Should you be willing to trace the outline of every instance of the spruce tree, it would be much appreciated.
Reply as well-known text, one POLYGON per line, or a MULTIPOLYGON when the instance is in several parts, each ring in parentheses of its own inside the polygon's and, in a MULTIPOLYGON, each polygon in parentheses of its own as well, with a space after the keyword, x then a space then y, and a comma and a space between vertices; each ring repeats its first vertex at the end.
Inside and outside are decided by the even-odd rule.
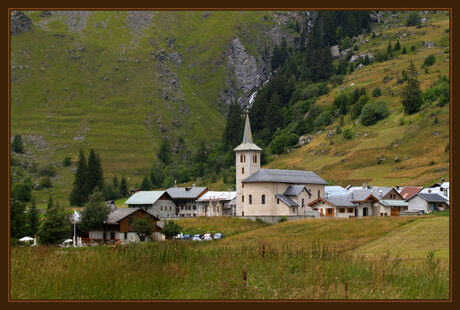
POLYGON ((391 42, 389 42, 387 48, 387 53, 390 58, 393 53, 393 48, 391 42))
POLYGON ((151 184, 149 176, 146 175, 143 179, 141 187, 141 190, 145 191, 149 191, 152 187, 152 184, 151 184))
POLYGON ((15 136, 12 143, 12 148, 13 152, 18 153, 24 153, 23 144, 21 135, 15 135, 15 136))
POLYGON ((29 209, 27 218, 28 222, 28 234, 32 237, 36 236, 38 233, 40 224, 39 221, 39 215, 40 213, 36 205, 35 199, 32 199, 30 208, 29 209))
POLYGON ((422 92, 420 88, 418 79, 417 78, 417 71, 412 61, 408 69, 407 78, 407 84, 404 88, 401 94, 401 100, 404 107, 404 111, 408 114, 412 114, 418 112, 423 102, 422 92))
POLYGON ((112 181, 113 185, 113 189, 115 197, 115 199, 121 198, 120 197, 120 184, 118 180, 117 176, 114 176, 112 181))
POLYGON ((163 139, 161 143, 159 151, 157 154, 158 159, 164 163, 166 165, 168 165, 171 161, 171 150, 170 145, 167 139, 163 139))
POLYGON ((73 185, 73 189, 69 197, 70 203, 73 207, 75 205, 79 206, 83 206, 88 200, 89 191, 88 180, 88 168, 86 159, 82 148, 79 154, 78 164, 77 162, 77 168, 73 185))
POLYGON ((401 49, 401 46, 399 41, 399 39, 395 45, 394 50, 396 51, 401 49))
POLYGON ((120 184, 120 195, 123 197, 127 197, 129 194, 129 192, 127 180, 125 176, 122 176, 122 178, 120 184))
POLYGON ((64 208, 60 206, 59 202, 54 203, 52 197, 50 196, 48 203, 47 209, 45 215, 45 219, 39 231, 39 239, 41 244, 51 245, 60 243, 71 236, 71 227, 70 216, 66 213, 64 208))
POLYGON ((25 236, 27 232, 26 221, 27 221, 25 211, 25 203, 19 200, 12 196, 10 199, 10 218, 11 238, 15 238, 17 239, 21 238, 25 236))
POLYGON ((265 140, 268 141, 272 138, 273 133, 275 132, 278 127, 281 127, 282 119, 280 112, 281 107, 281 103, 278 94, 274 93, 271 98, 267 106, 264 122, 266 133, 264 137, 265 140))
POLYGON ((95 153, 94 149, 91 149, 90 154, 88 160, 88 193, 91 193, 96 186, 102 189, 104 184, 103 173, 100 159, 99 154, 95 153))
POLYGON ((163 169, 159 163, 155 163, 150 169, 149 173, 150 177, 151 185, 152 183, 152 188, 158 188, 162 187, 164 179, 164 174, 163 169))

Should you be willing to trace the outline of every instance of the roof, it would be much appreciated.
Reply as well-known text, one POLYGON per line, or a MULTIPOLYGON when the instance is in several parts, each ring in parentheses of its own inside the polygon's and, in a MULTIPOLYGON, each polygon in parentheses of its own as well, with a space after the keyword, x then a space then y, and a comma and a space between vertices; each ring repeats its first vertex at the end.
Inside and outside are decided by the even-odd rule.
POLYGON ((150 204, 154 204, 164 193, 165 195, 165 191, 139 191, 131 196, 125 203, 126 204, 130 205, 134 205, 138 204, 141 205, 150 204))
POLYGON ((408 206, 408 203, 404 200, 382 200, 378 201, 383 205, 386 206, 408 206))
POLYGON ((362 201, 369 197, 369 195, 372 195, 379 200, 390 192, 393 188, 394 187, 378 187, 374 186, 374 187, 363 189, 359 189, 352 191, 352 197, 351 197, 353 201, 362 201), (381 190, 381 194, 380 196, 380 192, 381 190))
POLYGON ((287 189, 286 190, 283 195, 290 196, 298 196, 304 188, 311 196, 311 194, 310 190, 309 190, 304 186, 306 185, 289 185, 287 189))
POLYGON ((410 200, 416 196, 418 196, 428 202, 446 202, 447 204, 448 200, 447 199, 439 194, 435 193, 429 193, 431 194, 423 193, 418 193, 410 199, 408 200, 410 200))
POLYGON ((280 200, 290 207, 299 207, 299 205, 294 201, 285 195, 279 194, 275 194, 275 197, 279 198, 280 200))
POLYGON ((322 197, 319 198, 313 201, 307 205, 312 206, 319 201, 323 201, 331 205, 338 207, 355 207, 359 206, 357 204, 352 202, 350 196, 346 195, 342 195, 344 196, 335 196, 326 198, 322 197))
POLYGON ((349 195, 349 192, 344 188, 340 186, 325 186, 324 191, 326 193, 328 193, 328 197, 335 196, 344 196, 349 195))
POLYGON ((243 138, 243 142, 232 151, 245 151, 249 150, 262 151, 262 149, 255 144, 253 142, 250 124, 249 117, 248 113, 246 115, 245 126, 243 138))
POLYGON ((419 192, 424 188, 422 187, 410 186, 406 186, 408 187, 404 187, 401 191, 400 194, 405 200, 409 199, 413 196, 419 192))
POLYGON ((441 185, 442 188, 445 189, 449 189, 449 187, 450 183, 448 182, 443 182, 441 185))
POLYGON ((166 190, 166 192, 174 199, 195 199, 199 197, 203 192, 207 190, 207 187, 173 187, 166 190))
POLYGON ((159 219, 151 213, 142 209, 143 208, 134 207, 132 208, 116 208, 111 211, 108 215, 108 217, 105 223, 110 224, 116 224, 123 219, 139 210, 141 210, 147 213, 148 213, 157 219, 159 219))
POLYGON ((208 191, 198 199, 196 200, 199 202, 213 200, 227 200, 229 201, 235 199, 236 195, 236 191, 208 191))
POLYGON ((260 182, 270 182, 283 183, 306 184, 327 184, 327 182, 320 177, 315 173, 311 171, 288 170, 270 169, 260 169, 244 180, 242 181, 243 183, 260 182))

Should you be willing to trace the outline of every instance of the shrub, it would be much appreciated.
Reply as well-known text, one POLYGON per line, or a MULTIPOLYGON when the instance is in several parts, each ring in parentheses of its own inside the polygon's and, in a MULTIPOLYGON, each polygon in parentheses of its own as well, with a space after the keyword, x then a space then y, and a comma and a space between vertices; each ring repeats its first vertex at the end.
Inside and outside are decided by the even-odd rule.
POLYGON ((44 167, 40 168, 39 173, 40 176, 44 176, 53 177, 56 175, 56 170, 54 166, 50 164, 44 167))
POLYGON ((171 239, 175 236, 181 232, 181 228, 178 224, 171 220, 170 220, 165 223, 162 233, 163 231, 163 233, 167 239, 171 239))
POLYGON ((434 55, 432 54, 426 57, 422 66, 423 67, 431 66, 435 63, 436 59, 434 55))
POLYGON ((16 153, 24 153, 23 144, 21 135, 16 135, 13 140, 11 147, 12 147, 12 151, 16 153))
POLYGON ((345 139, 352 139, 353 137, 353 133, 351 129, 349 128, 348 128, 343 131, 343 135, 345 139))
POLYGON ((361 115, 361 123, 366 126, 374 125, 376 123, 380 120, 385 119, 390 113, 386 104, 386 102, 382 101, 378 101, 380 102, 372 102, 368 103, 363 107, 361 115))
POLYGON ((39 186, 40 189, 47 188, 51 188, 53 185, 49 176, 47 176, 43 177, 40 181, 39 186))
POLYGON ((416 12, 411 12, 408 17, 406 21, 406 26, 415 26, 420 24, 421 22, 421 20, 419 14, 416 12))
POLYGON ((63 167, 67 167, 71 165, 71 159, 70 157, 66 157, 65 159, 64 157, 63 163, 63 167))
POLYGON ((329 125, 331 124, 333 120, 333 116, 331 111, 327 109, 321 113, 317 118, 315 122, 315 126, 318 128, 324 127, 329 125))
POLYGON ((280 223, 285 222, 288 220, 286 216, 282 216, 279 220, 278 222, 280 223))
POLYGON ((362 96, 361 96, 358 101, 354 104, 351 110, 351 119, 353 120, 357 118, 362 112, 362 109, 366 103, 370 100, 368 96, 366 95, 362 96))
POLYGON ((378 87, 377 87, 373 90, 372 95, 374 98, 378 97, 382 95, 382 92, 380 88, 378 87))

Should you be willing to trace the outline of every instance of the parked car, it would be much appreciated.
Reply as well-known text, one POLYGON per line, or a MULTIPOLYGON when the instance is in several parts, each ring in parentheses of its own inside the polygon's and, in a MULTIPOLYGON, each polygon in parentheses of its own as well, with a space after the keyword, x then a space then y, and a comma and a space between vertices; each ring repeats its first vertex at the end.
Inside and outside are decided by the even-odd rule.
POLYGON ((202 240, 206 241, 210 241, 214 239, 209 235, 211 234, 203 236, 202 240))
POLYGON ((192 241, 202 241, 202 239, 196 235, 194 237, 193 235, 192 241))
POLYGON ((180 233, 174 237, 176 238, 174 239, 183 239, 183 235, 184 234, 180 233))
POLYGON ((191 234, 187 234, 185 235, 184 235, 182 239, 185 240, 191 239, 192 238, 191 234))
POLYGON ((203 238, 210 237, 212 240, 213 236, 211 233, 208 233, 204 234, 202 238, 205 239, 203 238))
POLYGON ((224 234, 220 233, 216 233, 214 236, 214 238, 215 240, 224 238, 225 237, 224 234))

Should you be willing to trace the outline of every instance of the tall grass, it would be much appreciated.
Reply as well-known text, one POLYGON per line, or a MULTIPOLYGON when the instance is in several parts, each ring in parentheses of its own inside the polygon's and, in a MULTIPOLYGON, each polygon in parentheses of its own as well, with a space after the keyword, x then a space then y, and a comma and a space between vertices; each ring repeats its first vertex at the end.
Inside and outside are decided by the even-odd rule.
POLYGON ((438 261, 431 252, 424 261, 415 262, 386 254, 379 257, 370 258, 354 255, 349 251, 330 247, 317 241, 301 244, 290 241, 276 242, 263 242, 228 246, 219 242, 202 244, 181 241, 139 244, 116 247, 102 247, 61 249, 49 247, 13 247, 11 251, 11 298, 16 299, 291 299, 379 299, 383 298, 410 299, 414 298, 431 299, 444 299, 449 297, 449 277, 447 265, 438 261))

